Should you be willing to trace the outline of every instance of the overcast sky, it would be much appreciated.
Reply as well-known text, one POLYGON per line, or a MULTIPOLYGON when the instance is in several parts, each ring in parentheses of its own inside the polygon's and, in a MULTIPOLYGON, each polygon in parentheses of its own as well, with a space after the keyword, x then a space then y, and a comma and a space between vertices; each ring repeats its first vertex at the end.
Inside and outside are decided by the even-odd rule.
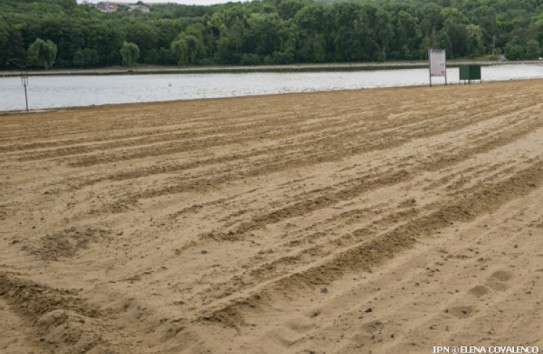
MULTIPOLYGON (((166 2, 183 4, 190 5, 196 4, 197 5, 208 5, 221 3, 234 2, 238 2, 242 0, 143 0, 143 2, 148 4, 159 3, 166 3, 166 2)), ((139 0, 118 0, 117 2, 124 3, 135 3, 139 0)), ((89 2, 94 3, 99 2, 104 0, 89 0, 89 2)), ((84 0, 77 0, 78 3, 82 3, 84 0)), ((115 0, 110 0, 110 2, 116 2, 115 0)))

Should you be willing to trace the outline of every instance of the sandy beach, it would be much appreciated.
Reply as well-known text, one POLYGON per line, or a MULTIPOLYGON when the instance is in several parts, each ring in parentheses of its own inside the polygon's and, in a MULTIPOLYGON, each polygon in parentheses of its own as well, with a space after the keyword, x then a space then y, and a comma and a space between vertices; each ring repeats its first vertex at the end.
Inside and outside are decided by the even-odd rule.
POLYGON ((504 345, 543 346, 543 79, 466 85, 358 90, 107 106, 0 115, 0 353, 6 353, 408 353, 431 353, 434 346, 504 345))

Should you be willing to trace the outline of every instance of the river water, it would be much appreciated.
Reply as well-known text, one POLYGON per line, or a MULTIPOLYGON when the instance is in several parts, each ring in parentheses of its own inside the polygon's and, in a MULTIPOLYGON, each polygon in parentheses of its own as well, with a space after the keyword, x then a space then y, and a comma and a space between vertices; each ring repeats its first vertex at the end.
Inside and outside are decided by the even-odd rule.
MULTIPOLYGON (((335 72, 282 73, 182 74, 89 76, 46 76, 29 78, 28 93, 29 109, 39 109, 61 107, 98 105, 107 104, 212 98, 283 93, 340 90, 387 87, 428 85, 428 69, 399 69, 390 70, 335 72)), ((530 64, 482 66, 482 81, 498 81, 522 79, 543 78, 543 65, 530 64)), ((24 90, 20 78, 0 78, 0 111, 19 110, 25 109, 25 101, 24 90)), ((447 69, 448 84, 458 84, 458 68, 447 69)), ((444 84, 444 78, 434 78, 433 83, 437 85, 444 84)))

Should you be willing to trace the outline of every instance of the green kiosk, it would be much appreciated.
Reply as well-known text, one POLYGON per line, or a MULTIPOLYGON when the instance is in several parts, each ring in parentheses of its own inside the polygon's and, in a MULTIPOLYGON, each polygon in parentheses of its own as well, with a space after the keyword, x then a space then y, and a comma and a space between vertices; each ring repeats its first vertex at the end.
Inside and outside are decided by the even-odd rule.
POLYGON ((460 65, 459 69, 460 81, 468 81, 468 84, 470 84, 472 79, 473 80, 481 80, 482 82, 481 75, 481 66, 479 65, 460 65))

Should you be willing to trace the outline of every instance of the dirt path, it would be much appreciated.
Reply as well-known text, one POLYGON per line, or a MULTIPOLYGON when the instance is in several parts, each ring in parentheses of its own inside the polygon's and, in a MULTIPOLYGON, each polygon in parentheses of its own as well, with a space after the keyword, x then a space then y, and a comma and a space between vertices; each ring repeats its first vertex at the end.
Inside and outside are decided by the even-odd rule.
POLYGON ((0 334, 0 352, 15 353, 431 353, 434 345, 543 345, 543 95, 541 79, 467 86, 404 88, 270 96, 70 109, 52 112, 0 116, 0 334))

